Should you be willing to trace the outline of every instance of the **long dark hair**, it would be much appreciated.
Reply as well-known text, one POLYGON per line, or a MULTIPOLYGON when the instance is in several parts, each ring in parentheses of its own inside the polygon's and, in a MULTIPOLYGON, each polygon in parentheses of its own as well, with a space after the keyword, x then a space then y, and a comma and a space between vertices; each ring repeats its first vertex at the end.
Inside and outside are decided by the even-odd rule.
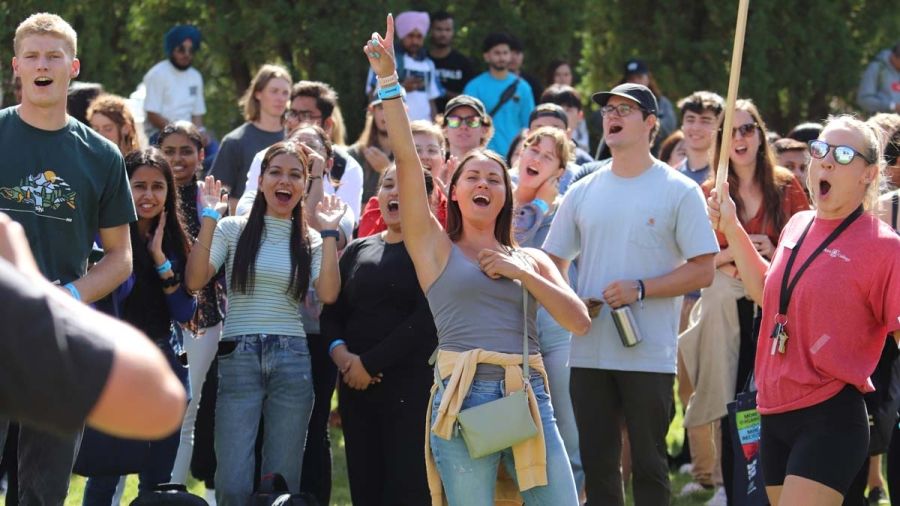
POLYGON ((501 156, 492 150, 484 149, 474 149, 464 157, 453 174, 450 182, 447 209, 447 233, 452 242, 456 242, 461 238, 463 230, 463 222, 461 213, 458 203, 452 198, 455 192, 456 184, 467 163, 476 159, 492 161, 500 166, 505 188, 505 202, 496 219, 494 227, 494 237, 502 245, 513 248, 517 246, 513 233, 512 221, 513 217, 513 204, 512 187, 506 163, 501 156))
MULTIPOLYGON (((763 225, 770 223, 774 226, 776 234, 780 233, 787 221, 788 217, 783 206, 783 195, 793 176, 788 170, 776 166, 774 152, 768 140, 768 132, 765 124, 756 106, 750 99, 740 99, 735 102, 735 110, 742 110, 748 112, 758 127, 757 131, 760 141, 755 160, 754 182, 758 184, 763 194, 762 206, 765 210, 764 215, 763 225)), ((729 171, 727 180, 730 188, 730 194, 735 203, 738 217, 743 216, 744 204, 739 194, 739 183, 737 174, 732 168, 729 154, 729 171)), ((720 129, 717 136, 710 173, 710 180, 715 181, 723 135, 720 122, 720 129)))
MULTIPOLYGON (((255 265, 265 228, 265 217, 267 209, 267 203, 261 187, 256 195, 246 224, 238 240, 234 257, 231 282, 234 290, 244 293, 252 293, 255 276, 255 265)), ((291 212, 292 225, 290 239, 291 279, 287 293, 296 299, 304 300, 309 286, 312 256, 308 236, 307 222, 303 211, 305 199, 301 198, 291 212)), ((284 141, 275 144, 267 150, 261 165, 260 182, 264 176, 273 158, 279 155, 286 154, 296 157, 303 167, 304 177, 304 189, 309 167, 308 158, 295 141, 284 141)))
MULTIPOLYGON (((159 150, 153 146, 137 151, 133 151, 125 156, 126 170, 129 180, 140 167, 150 167, 159 171, 166 181, 167 189, 164 207, 166 214, 166 222, 164 226, 163 251, 172 254, 182 255, 181 262, 182 268, 189 253, 189 245, 191 241, 186 231, 185 222, 180 212, 179 196, 171 168, 159 150)), ((133 245, 144 244, 147 240, 138 233, 137 222, 132 222, 130 228, 133 245)), ((137 265, 147 251, 146 247, 136 247, 132 248, 134 261, 137 265)), ((158 217, 151 226, 151 230, 155 230, 158 223, 158 217)), ((152 261, 147 253, 147 262, 152 261)))

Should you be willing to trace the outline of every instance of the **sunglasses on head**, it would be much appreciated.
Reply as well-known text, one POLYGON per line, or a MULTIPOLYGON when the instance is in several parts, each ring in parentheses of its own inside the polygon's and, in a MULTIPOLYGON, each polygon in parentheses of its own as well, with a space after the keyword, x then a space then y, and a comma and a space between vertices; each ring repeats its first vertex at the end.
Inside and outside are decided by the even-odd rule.
POLYGON ((464 117, 454 115, 446 117, 448 127, 453 129, 458 128, 464 123, 471 128, 478 128, 482 126, 482 118, 478 116, 474 116, 464 117))
POLYGON ((814 158, 819 159, 824 159, 833 148, 833 158, 839 165, 847 165, 851 163, 855 157, 859 157, 869 164, 873 163, 869 158, 863 155, 850 146, 844 145, 832 145, 820 140, 812 140, 808 142, 810 155, 814 158))
MULTIPOLYGON (((732 128, 732 137, 738 133, 742 138, 748 138, 752 136, 756 131, 759 126, 755 123, 746 123, 748 124, 741 125, 737 127, 732 128)), ((720 128, 718 132, 722 132, 722 128, 720 128)))

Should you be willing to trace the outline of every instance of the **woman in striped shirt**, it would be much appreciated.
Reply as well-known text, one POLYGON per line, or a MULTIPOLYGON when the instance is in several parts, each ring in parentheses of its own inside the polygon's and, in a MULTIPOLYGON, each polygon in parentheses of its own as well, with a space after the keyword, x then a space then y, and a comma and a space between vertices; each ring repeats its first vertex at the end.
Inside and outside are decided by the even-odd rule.
POLYGON ((309 351, 299 309, 310 285, 315 288, 321 302, 334 303, 340 290, 335 228, 348 207, 334 196, 324 197, 315 210, 321 233, 309 228, 303 209, 303 199, 311 164, 324 164, 322 157, 301 143, 287 141, 270 146, 263 160, 258 192, 249 215, 219 219, 227 208, 227 198, 221 195, 221 183, 208 176, 203 190, 203 223, 188 263, 186 282, 190 289, 202 288, 223 264, 227 271, 229 308, 219 347, 219 380, 215 427, 215 444, 218 466, 215 479, 217 504, 225 506, 246 504, 253 489, 254 448, 260 415, 264 415, 265 424, 261 474, 277 472, 285 476, 291 493, 298 493, 307 424, 314 401, 309 351))

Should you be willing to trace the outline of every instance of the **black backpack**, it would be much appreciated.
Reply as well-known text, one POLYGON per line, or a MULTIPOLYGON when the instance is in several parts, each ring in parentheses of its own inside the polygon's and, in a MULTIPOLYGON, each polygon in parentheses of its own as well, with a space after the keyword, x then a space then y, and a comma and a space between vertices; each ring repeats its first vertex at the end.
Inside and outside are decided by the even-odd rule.
POLYGON ((195 495, 188 492, 186 487, 182 484, 172 483, 157 485, 152 492, 141 494, 130 503, 130 506, 208 506, 208 503, 201 497, 195 495))

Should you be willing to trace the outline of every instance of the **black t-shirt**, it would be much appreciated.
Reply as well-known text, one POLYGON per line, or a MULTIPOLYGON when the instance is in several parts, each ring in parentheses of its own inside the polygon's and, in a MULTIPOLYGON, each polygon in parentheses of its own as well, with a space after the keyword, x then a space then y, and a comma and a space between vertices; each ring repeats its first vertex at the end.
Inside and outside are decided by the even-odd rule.
MULTIPOLYGON (((441 88, 446 91, 450 91, 456 94, 462 94, 465 86, 475 75, 473 64, 471 60, 456 49, 452 49, 448 55, 443 58, 439 58, 429 55, 434 63, 441 88)), ((443 113, 446 105, 450 98, 446 94, 436 98, 436 105, 439 113, 443 113)))
POLYGON ((0 306, 0 321, 4 322, 0 336, 0 415, 23 422, 28 425, 60 433, 71 433, 80 428, 105 386, 113 361, 113 340, 116 336, 102 336, 107 330, 100 328, 91 328, 92 322, 79 321, 44 295, 33 283, 4 260, 0 260, 0 292, 3 302, 0 306))
POLYGON ((372 375, 386 371, 430 374, 428 360, 437 345, 436 329, 428 303, 419 285, 413 264, 402 242, 393 244, 385 243, 381 233, 353 241, 345 250, 340 260, 342 286, 340 296, 334 304, 325 306, 320 319, 322 335, 330 342, 342 338, 351 352, 359 355, 367 371, 372 375))

